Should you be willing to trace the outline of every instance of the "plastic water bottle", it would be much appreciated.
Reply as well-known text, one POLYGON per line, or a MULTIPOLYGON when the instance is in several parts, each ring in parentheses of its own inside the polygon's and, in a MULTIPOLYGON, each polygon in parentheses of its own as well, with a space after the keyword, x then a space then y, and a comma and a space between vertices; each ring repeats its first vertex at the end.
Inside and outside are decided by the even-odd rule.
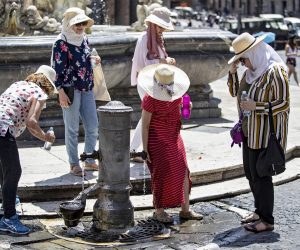
MULTIPOLYGON (((46 141, 44 145, 44 149, 48 151, 50 151, 51 150, 52 142, 50 142, 46 141)), ((54 134, 54 132, 53 127, 50 127, 47 132, 47 133, 51 133, 54 134)))
MULTIPOLYGON (((249 101, 249 97, 246 91, 242 91, 241 100, 242 101, 249 101)), ((249 116, 251 113, 251 111, 247 110, 243 110, 243 115, 245 116, 249 116)))
POLYGON ((94 57, 98 56, 98 53, 96 49, 94 47, 91 52, 91 60, 92 68, 95 68, 96 66, 96 59, 94 57))
POLYGON ((183 103, 181 112, 183 119, 190 119, 190 113, 191 115, 190 108, 190 96, 187 94, 186 93, 183 97, 183 103))

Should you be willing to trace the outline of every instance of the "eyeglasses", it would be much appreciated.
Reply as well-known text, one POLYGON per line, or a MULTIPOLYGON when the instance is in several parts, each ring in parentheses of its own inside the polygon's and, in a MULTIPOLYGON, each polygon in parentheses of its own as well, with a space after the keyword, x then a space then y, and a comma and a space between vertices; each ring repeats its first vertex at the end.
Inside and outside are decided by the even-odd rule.
POLYGON ((85 22, 76 23, 75 25, 76 27, 83 26, 87 26, 88 22, 89 21, 83 21, 85 22))
POLYGON ((245 64, 245 60, 248 58, 244 58, 242 57, 238 59, 239 61, 240 62, 244 64, 245 64))

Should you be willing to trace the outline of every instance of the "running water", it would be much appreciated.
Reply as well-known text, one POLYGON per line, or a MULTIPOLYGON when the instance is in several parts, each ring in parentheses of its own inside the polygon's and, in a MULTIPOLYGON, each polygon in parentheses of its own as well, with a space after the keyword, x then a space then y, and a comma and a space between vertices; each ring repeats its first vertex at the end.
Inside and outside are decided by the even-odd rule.
POLYGON ((144 160, 143 167, 143 192, 144 196, 146 193, 146 169, 147 165, 145 161, 144 160))
POLYGON ((82 191, 84 191, 84 168, 82 168, 82 191))

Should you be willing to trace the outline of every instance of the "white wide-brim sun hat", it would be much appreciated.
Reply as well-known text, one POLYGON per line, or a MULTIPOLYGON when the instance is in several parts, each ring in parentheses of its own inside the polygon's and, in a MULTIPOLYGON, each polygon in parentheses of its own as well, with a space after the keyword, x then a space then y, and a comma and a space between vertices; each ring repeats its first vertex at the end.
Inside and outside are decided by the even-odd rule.
POLYGON ((143 99, 146 94, 152 97, 157 100, 166 101, 173 101, 183 96, 187 91, 190 85, 190 81, 188 76, 184 71, 173 65, 161 64, 153 64, 145 67, 139 72, 137 82, 138 82, 137 87, 139 96, 143 99), (160 74, 160 71, 162 74, 168 73, 165 75, 160 75, 161 79, 168 78, 172 77, 172 83, 173 84, 169 85, 174 94, 170 95, 166 89, 159 86, 155 79, 155 74, 160 74))
POLYGON ((165 7, 159 7, 161 8, 156 8, 152 11, 150 15, 146 17, 145 22, 147 26, 147 22, 150 22, 155 24, 169 31, 174 30, 174 26, 173 25, 170 17, 171 13, 169 9, 165 7))
POLYGON ((43 74, 48 80, 54 88, 54 92, 56 93, 58 92, 54 83, 54 82, 56 79, 56 71, 51 67, 47 65, 41 65, 38 69, 34 74, 43 74))
POLYGON ((235 54, 228 62, 228 64, 230 64, 239 59, 244 53, 252 48, 261 42, 265 39, 266 35, 263 35, 255 38, 255 37, 246 32, 241 34, 238 37, 233 40, 232 45, 230 48, 230 51, 235 53, 235 54))
POLYGON ((83 13, 79 13, 81 14, 77 14, 77 15, 70 19, 69 24, 70 26, 80 23, 88 21, 87 22, 87 26, 85 27, 89 28, 90 27, 94 24, 94 20, 87 16, 83 13))

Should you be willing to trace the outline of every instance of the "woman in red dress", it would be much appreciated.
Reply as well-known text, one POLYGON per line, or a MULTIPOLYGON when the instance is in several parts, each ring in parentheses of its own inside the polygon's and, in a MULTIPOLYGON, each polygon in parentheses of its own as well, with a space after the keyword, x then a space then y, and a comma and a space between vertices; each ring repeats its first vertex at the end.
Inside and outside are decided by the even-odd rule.
POLYGON ((142 134, 143 148, 147 155, 147 162, 151 175, 151 185, 153 196, 153 204, 156 210, 152 217, 160 222, 169 223, 173 222, 173 218, 163 210, 166 208, 176 207, 181 205, 180 218, 185 219, 202 219, 203 216, 194 212, 189 210, 189 197, 191 186, 190 174, 187 163, 185 149, 180 133, 181 126, 180 113, 180 108, 182 101, 182 96, 188 90, 190 83, 188 76, 181 70, 175 66, 163 64, 154 64, 146 67, 139 73, 138 80, 138 88, 139 94, 143 97, 142 108, 142 134))

